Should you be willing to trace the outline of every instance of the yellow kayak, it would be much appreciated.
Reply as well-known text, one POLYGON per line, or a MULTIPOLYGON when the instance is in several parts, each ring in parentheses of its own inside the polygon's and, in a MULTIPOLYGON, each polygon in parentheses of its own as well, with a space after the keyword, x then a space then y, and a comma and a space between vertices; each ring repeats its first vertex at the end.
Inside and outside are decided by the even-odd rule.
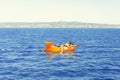
MULTIPOLYGON (((53 45, 53 43, 51 42, 44 42, 44 43, 46 47, 44 50, 44 52, 49 53, 55 53, 59 54, 61 51, 61 47, 53 45)), ((70 46, 65 48, 64 47, 63 53, 72 52, 74 52, 75 48, 76 47, 70 46)))

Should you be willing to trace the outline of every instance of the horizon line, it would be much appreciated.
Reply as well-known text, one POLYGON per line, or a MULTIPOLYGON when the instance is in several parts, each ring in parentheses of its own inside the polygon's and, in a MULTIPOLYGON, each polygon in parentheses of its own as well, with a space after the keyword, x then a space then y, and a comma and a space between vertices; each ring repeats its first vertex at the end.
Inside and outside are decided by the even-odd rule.
POLYGON ((120 24, 110 23, 101 23, 89 22, 77 21, 31 21, 33 22, 29 21, 16 21, 18 22, 13 21, 9 22, 11 21, 8 22, 8 21, 4 22, 0 22, 1 23, 51 23, 58 22, 58 23, 62 22, 66 22, 67 23, 68 22, 69 23, 73 22, 82 23, 95 24, 100 24, 113 25, 120 25, 120 24))

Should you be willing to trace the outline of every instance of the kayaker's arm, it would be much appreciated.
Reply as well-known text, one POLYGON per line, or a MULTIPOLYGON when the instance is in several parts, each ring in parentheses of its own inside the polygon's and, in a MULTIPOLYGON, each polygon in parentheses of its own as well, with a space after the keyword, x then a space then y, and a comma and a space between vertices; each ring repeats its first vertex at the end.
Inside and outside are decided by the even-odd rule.
POLYGON ((80 46, 80 44, 75 44, 71 46, 74 46, 72 47, 80 46))

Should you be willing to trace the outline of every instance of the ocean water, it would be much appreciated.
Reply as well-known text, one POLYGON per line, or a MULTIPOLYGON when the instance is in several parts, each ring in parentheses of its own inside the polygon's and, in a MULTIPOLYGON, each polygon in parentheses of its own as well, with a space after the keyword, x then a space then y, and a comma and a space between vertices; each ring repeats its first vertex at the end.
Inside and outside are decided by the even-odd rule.
POLYGON ((79 28, 75 29, 73 28, 69 29, 65 28, 53 28, 55 29, 47 28, 42 28, 44 29, 37 28, 31 29, 33 28, 19 29, 20 28, 7 29, 1 28, 0 31, 0 80, 120 80, 120 29, 109 29, 111 28, 105 29, 89 29, 79 28), (75 44, 79 43, 81 45, 78 47, 76 47, 75 54, 79 57, 73 57, 75 58, 71 59, 61 56, 56 56, 51 60, 46 60, 47 53, 41 52, 40 53, 39 49, 45 48, 44 44, 44 41, 52 41, 54 45, 55 44, 60 44, 64 43, 69 40, 75 44))

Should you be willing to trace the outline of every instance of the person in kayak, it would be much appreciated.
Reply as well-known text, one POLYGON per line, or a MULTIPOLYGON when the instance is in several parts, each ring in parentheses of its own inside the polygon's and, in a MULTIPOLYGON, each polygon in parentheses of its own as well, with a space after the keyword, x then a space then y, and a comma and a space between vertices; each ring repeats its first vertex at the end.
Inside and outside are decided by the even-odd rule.
POLYGON ((45 52, 49 55, 45 58, 48 59, 52 59, 54 54, 60 54, 64 56, 65 57, 64 53, 68 53, 70 58, 72 58, 75 50, 76 45, 77 46, 79 46, 79 44, 72 44, 71 41, 67 41, 66 43, 59 45, 56 46, 55 44, 54 46, 52 42, 46 42, 48 41, 44 42, 44 43, 46 47, 45 49, 40 49, 40 51, 45 52))
POLYGON ((63 54, 63 51, 67 48, 72 46, 73 44, 72 45, 71 41, 67 41, 67 42, 61 45, 60 46, 61 50, 60 54, 63 54))

